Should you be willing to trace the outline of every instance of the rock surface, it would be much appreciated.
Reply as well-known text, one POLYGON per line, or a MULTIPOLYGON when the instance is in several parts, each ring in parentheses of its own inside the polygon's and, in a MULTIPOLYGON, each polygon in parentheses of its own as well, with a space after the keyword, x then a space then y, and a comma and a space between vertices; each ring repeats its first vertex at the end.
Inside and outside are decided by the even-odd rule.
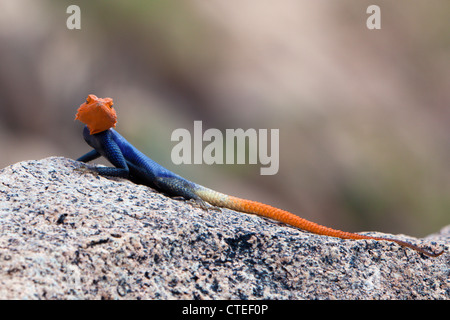
POLYGON ((149 188, 121 179, 106 178, 73 170, 79 166, 74 160, 53 157, 41 160, 21 162, 0 170, 0 299, 450 299, 450 227, 424 239, 396 236, 403 239, 432 246, 434 250, 445 249, 445 253, 437 258, 429 258, 389 242, 365 241, 349 241, 311 234, 262 218, 225 209, 205 211, 186 202, 169 198, 149 188))

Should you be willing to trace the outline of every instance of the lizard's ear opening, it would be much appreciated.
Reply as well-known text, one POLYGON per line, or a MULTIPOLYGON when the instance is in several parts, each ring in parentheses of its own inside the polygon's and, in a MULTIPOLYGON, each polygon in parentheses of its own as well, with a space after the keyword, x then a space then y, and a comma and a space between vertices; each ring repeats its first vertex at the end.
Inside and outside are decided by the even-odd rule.
POLYGON ((80 106, 76 115, 75 120, 79 120, 87 125, 90 131, 90 134, 93 134, 108 130, 109 129, 116 126, 117 120, 117 116, 115 111, 113 107, 113 99, 109 98, 99 98, 92 94, 87 97, 87 101, 80 106))

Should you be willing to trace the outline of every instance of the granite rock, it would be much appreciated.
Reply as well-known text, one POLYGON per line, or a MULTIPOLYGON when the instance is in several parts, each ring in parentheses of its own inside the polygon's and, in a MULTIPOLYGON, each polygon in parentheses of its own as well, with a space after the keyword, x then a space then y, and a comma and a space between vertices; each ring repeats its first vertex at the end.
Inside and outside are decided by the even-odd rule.
MULTIPOLYGON (((450 299, 450 227, 443 228, 440 233, 421 239, 396 234, 396 238, 431 246, 434 250, 445 249, 445 253, 437 258, 430 258, 392 243, 369 240, 351 241, 311 234, 264 218, 229 210, 204 210, 188 202, 170 198, 147 187, 123 179, 102 177, 76 170, 80 166, 78 162, 60 157, 52 157, 46 159, 20 162, 0 170, 0 299, 450 299)), ((378 236, 389 235, 372 232, 378 236)))

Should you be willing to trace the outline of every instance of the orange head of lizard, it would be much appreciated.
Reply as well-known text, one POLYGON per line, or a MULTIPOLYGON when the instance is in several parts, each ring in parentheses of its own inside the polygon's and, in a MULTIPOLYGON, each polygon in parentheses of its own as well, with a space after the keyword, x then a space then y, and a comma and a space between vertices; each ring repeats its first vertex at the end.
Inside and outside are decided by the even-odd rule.
POLYGON ((116 126, 117 120, 117 116, 115 111, 113 107, 113 100, 110 98, 99 98, 91 93, 87 98, 85 103, 84 103, 79 107, 76 115, 75 120, 79 120, 87 125, 90 131, 90 134, 98 133, 109 129, 116 126))

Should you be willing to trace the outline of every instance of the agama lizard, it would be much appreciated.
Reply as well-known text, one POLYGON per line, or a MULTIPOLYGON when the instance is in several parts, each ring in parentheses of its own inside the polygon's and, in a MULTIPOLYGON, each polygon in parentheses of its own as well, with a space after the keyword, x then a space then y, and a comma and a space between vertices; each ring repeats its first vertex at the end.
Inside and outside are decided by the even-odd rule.
POLYGON ((87 162, 103 156, 115 167, 95 167, 91 169, 101 175, 121 177, 139 180, 142 184, 147 185, 172 196, 180 196, 188 200, 192 199, 204 207, 206 202, 214 206, 227 208, 247 213, 263 216, 316 234, 347 239, 370 239, 380 241, 390 241, 417 251, 431 257, 438 257, 443 251, 436 253, 413 244, 397 239, 371 236, 337 230, 311 222, 287 211, 258 202, 227 195, 210 189, 190 181, 168 170, 151 159, 138 150, 116 131, 112 128, 116 126, 117 118, 116 113, 113 107, 113 100, 109 98, 99 98, 91 94, 79 108, 75 119, 81 121, 86 124, 83 133, 85 140, 94 150, 80 157, 78 161, 87 162))

